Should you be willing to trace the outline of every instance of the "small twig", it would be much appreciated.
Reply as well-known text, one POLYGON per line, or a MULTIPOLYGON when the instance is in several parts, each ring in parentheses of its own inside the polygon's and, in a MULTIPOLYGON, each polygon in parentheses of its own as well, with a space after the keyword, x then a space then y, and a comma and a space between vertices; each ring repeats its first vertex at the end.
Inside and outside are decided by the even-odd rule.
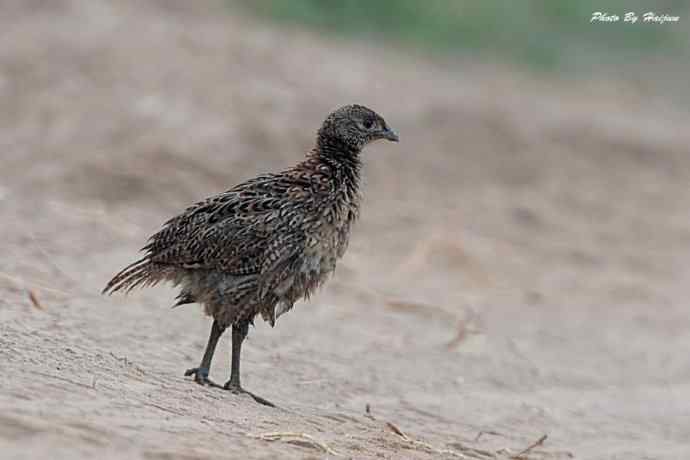
POLYGON ((425 442, 410 438, 399 428, 394 424, 390 422, 386 422, 386 426, 397 435, 401 437, 405 441, 409 443, 413 446, 421 448, 429 452, 438 454, 443 455, 451 455, 460 458, 467 458, 467 456, 461 453, 448 449, 440 449, 433 446, 425 442))
POLYGON ((515 455, 511 456, 512 459, 519 459, 536 447, 541 446, 542 446, 544 442, 547 438, 547 434, 545 434, 542 436, 536 441, 530 445, 522 451, 515 455))
POLYGON ((147 406, 150 406, 169 413, 180 416, 185 416, 186 414, 157 404, 149 402, 144 402, 143 404, 147 406))
POLYGON ((37 294, 36 293, 33 289, 29 289, 28 292, 28 296, 30 300, 32 305, 37 309, 42 311, 46 310, 38 298, 37 294))
POLYGON ((372 415, 371 411, 371 407, 369 403, 366 403, 365 408, 365 417, 369 418, 372 420, 376 420, 376 418, 372 415))
POLYGON ((458 450, 467 456, 476 459, 484 460, 489 459, 496 459, 496 454, 483 449, 475 448, 468 447, 458 442, 455 442, 448 445, 458 450))
POLYGON ((450 351, 460 345, 468 337, 469 333, 467 326, 463 321, 458 321, 457 326, 457 331, 455 336, 446 344, 446 348, 450 351))
POLYGON ((486 431, 480 431, 477 435, 474 440, 474 442, 478 442, 480 438, 484 435, 503 436, 501 437, 506 436, 500 433, 495 431, 488 430, 486 431))
POLYGON ((409 441, 409 439, 406 434, 403 433, 396 425, 391 422, 386 422, 386 426, 392 431, 396 434, 401 437, 407 441, 409 441))
POLYGON ((129 364, 128 360, 126 356, 122 357, 120 357, 116 356, 113 352, 110 352, 110 355, 117 360, 121 362, 126 366, 129 364))
POLYGON ((319 448, 329 455, 340 456, 342 455, 335 451, 326 444, 305 433, 289 432, 269 432, 271 433, 253 434, 248 434, 247 436, 258 439, 269 441, 285 440, 287 437, 287 443, 291 439, 295 439, 305 441, 314 446, 319 448))

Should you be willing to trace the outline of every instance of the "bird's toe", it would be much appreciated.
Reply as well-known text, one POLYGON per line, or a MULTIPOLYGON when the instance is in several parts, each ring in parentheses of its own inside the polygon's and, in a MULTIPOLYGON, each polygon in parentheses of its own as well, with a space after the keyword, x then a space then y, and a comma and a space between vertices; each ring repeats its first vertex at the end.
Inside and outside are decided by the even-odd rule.
POLYGON ((185 371, 185 376, 194 376, 194 381, 198 384, 206 386, 206 385, 211 386, 218 386, 212 382, 209 378, 209 369, 200 367, 195 368, 191 368, 185 371))
POLYGON ((253 393, 246 390, 240 386, 234 383, 228 382, 222 388, 234 394, 239 395, 245 394, 253 398, 257 403, 270 407, 276 407, 276 405, 269 401, 253 393))

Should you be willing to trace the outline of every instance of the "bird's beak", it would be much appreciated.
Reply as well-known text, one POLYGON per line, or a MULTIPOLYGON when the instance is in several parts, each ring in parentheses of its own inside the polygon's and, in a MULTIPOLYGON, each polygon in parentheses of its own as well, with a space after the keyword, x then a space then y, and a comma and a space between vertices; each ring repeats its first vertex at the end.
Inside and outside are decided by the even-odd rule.
POLYGON ((383 138, 387 140, 395 142, 399 142, 399 137, 397 133, 393 130, 389 128, 386 128, 382 133, 382 138, 383 138))

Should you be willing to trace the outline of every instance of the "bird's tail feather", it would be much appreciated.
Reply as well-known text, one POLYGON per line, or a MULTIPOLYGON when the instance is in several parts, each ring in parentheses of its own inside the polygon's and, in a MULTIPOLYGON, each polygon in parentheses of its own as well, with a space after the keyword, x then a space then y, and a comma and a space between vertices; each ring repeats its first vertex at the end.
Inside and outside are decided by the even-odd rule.
POLYGON ((118 291, 123 290, 127 293, 136 287, 156 284, 158 280, 154 275, 153 265, 151 261, 145 257, 127 266, 111 279, 103 290, 101 294, 111 294, 118 291))
POLYGON ((192 303, 196 303, 197 299, 190 293, 183 290, 181 293, 176 296, 176 303, 170 308, 175 308, 179 306, 192 303))

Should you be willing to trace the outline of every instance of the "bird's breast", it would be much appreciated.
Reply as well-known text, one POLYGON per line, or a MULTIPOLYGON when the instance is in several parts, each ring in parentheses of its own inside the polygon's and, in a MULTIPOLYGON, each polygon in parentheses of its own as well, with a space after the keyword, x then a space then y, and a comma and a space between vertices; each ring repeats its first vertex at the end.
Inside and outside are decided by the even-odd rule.
POLYGON ((352 223, 357 218, 357 210, 349 206, 338 206, 330 209, 326 212, 318 229, 312 236, 305 252, 304 272, 320 276, 324 276, 335 270, 337 260, 343 256, 348 245, 352 223))

